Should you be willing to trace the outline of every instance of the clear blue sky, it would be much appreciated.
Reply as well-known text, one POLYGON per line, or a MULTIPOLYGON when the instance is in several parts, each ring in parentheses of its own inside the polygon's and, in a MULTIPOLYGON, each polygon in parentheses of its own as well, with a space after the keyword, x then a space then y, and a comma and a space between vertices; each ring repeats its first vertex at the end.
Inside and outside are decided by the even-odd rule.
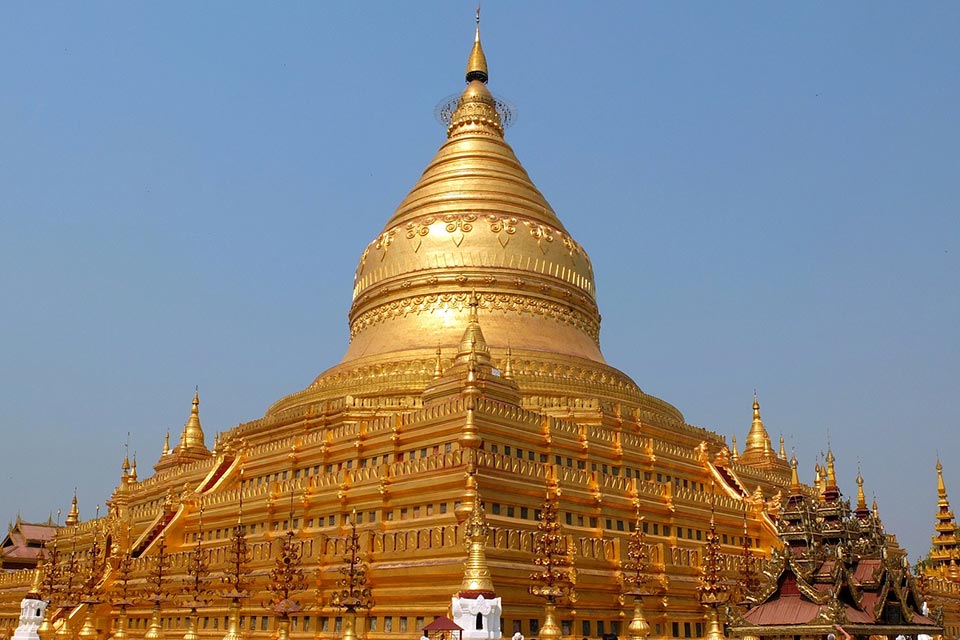
MULTIPOLYGON (((484 0, 482 29, 493 91, 517 104, 520 116, 507 138, 567 227, 593 257, 603 318, 602 345, 607 360, 683 411, 689 422, 744 441, 755 387, 773 440, 783 433, 810 482, 816 454, 832 442, 843 492, 855 498, 857 462, 888 526, 916 557, 927 550, 935 519, 935 456, 944 456, 947 487, 960 508, 960 339, 960 159, 960 4, 954 2, 756 3, 520 3, 484 0)), ((445 1, 408 3, 2 3, 0 14, 0 428, 4 440, 0 518, 41 519, 67 505, 76 486, 85 517, 113 491, 128 431, 144 477, 159 454, 165 430, 180 433, 198 384, 207 436, 260 416, 275 399, 302 388, 345 352, 352 276, 362 248, 376 235, 445 137, 431 110, 440 99, 459 90, 473 32, 473 4, 445 1)))

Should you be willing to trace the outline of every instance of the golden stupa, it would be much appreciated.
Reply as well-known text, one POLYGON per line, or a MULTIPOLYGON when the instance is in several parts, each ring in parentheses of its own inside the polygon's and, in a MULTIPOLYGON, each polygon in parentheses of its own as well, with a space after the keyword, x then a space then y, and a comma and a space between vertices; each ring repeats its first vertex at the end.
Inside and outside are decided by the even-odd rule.
MULTIPOLYGON (((451 596, 502 598, 501 635, 600 637, 608 633, 641 637, 703 637, 707 630, 698 590, 705 542, 711 540, 714 560, 752 550, 759 556, 780 544, 774 518, 792 482, 785 451, 774 452, 754 399, 754 418, 742 456, 715 433, 686 424, 677 408, 645 393, 625 374, 605 363, 599 344, 600 320, 591 261, 529 177, 505 138, 501 107, 486 86, 489 76, 477 21, 476 37, 467 63, 466 86, 449 116, 447 137, 422 175, 359 258, 349 319, 350 343, 341 362, 317 376, 306 388, 276 401, 261 418, 225 431, 209 448, 201 425, 198 393, 177 445, 165 444, 148 478, 125 460, 107 514, 84 521, 77 512, 51 543, 39 590, 51 602, 42 631, 61 638, 267 638, 412 638, 437 616, 450 614, 451 596), (624 579, 624 566, 636 568, 643 557, 644 584, 624 579), (541 531, 552 531, 548 550, 541 531)), ((36 577, 29 571, 0 575, 0 635, 11 636, 21 601, 36 577)))

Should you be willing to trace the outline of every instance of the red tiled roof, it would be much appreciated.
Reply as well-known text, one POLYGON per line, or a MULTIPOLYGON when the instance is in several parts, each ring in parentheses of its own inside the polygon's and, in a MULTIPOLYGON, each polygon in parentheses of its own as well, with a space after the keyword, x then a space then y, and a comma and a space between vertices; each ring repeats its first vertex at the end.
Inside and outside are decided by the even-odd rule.
POLYGON ((874 571, 881 566, 881 561, 878 559, 863 559, 858 562, 855 567, 853 573, 854 580, 859 584, 873 580, 874 571))
POLYGON ((861 611, 849 605, 845 605, 844 607, 846 619, 851 623, 855 623, 872 624, 877 622, 871 614, 864 611, 861 611))
POLYGON ((423 627, 424 631, 463 630, 463 628, 445 616, 440 616, 431 622, 423 627))
POLYGON ((57 527, 52 525, 25 523, 21 522, 19 528, 23 535, 29 540, 45 542, 51 540, 57 527))
POLYGON ((784 596, 757 606, 746 613, 743 617, 750 623, 759 626, 805 624, 812 622, 820 612, 820 606, 795 596, 784 596))

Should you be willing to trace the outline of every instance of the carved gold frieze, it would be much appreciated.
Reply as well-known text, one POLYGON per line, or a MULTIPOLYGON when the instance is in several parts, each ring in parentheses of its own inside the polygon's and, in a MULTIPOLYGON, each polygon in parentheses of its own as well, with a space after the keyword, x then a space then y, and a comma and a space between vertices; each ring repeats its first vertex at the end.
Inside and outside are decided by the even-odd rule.
MULTIPOLYGON (((565 305, 538 298, 517 294, 477 294, 481 309, 510 313, 539 315, 575 327, 589 336, 595 343, 599 344, 599 325, 594 319, 565 305)), ((357 316, 351 324, 350 331, 351 339, 367 328, 392 319, 427 313, 436 313, 447 310, 462 310, 466 305, 468 293, 450 293, 413 296, 387 302, 357 316)))
POLYGON ((422 240, 431 233, 431 229, 439 221, 443 223, 443 229, 449 236, 455 246, 460 247, 466 234, 473 232, 475 224, 482 219, 486 221, 488 230, 495 235, 501 247, 505 248, 521 224, 527 227, 530 235, 536 242, 541 252, 546 254, 549 245, 553 243, 555 238, 559 238, 574 264, 577 258, 582 258, 587 264, 588 271, 592 277, 592 266, 588 255, 578 243, 568 234, 558 229, 531 219, 522 219, 518 216, 464 212, 439 216, 427 216, 412 220, 384 231, 363 251, 357 270, 357 279, 364 273, 369 252, 372 249, 380 252, 379 260, 382 261, 397 235, 401 234, 412 243, 414 253, 418 252, 422 245, 422 240))

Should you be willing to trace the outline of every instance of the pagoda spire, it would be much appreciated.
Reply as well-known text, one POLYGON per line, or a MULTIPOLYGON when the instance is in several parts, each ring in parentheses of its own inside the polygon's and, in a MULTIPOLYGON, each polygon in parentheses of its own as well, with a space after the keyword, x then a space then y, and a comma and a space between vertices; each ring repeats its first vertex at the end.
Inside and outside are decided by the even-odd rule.
POLYGON ((494 597, 495 593, 493 584, 485 553, 488 531, 484 507, 478 490, 476 490, 472 511, 466 524, 466 534, 468 549, 468 555, 464 565, 464 575, 459 594, 463 598, 475 598, 481 595, 488 599, 494 597))
POLYGON ((165 435, 164 443, 162 451, 161 456, 165 456, 170 454, 171 449, 170 448, 170 435, 168 429, 165 435))
POLYGON ((488 70, 485 55, 482 48, 480 36, 480 7, 478 6, 476 12, 476 24, 475 39, 467 64, 465 78, 467 83, 477 80, 483 83, 487 83, 488 79, 488 70))
POLYGON ((210 454, 205 444, 204 432, 203 432, 199 417, 199 393, 197 387, 192 403, 191 412, 182 432, 180 441, 175 451, 181 454, 210 454))
POLYGON ((863 519, 870 515, 870 510, 867 504, 863 488, 864 480, 859 469, 856 480, 857 486, 857 506, 855 513, 859 518, 863 519))
POLYGON ((740 456, 738 449, 736 436, 735 435, 731 437, 732 445, 731 460, 735 462, 739 462, 740 456))
POLYGON ((742 464, 751 464, 768 463, 776 460, 777 456, 771 445, 769 436, 764 426, 760 413, 760 407, 756 391, 755 390, 753 406, 753 420, 746 439, 745 448, 741 458, 742 464))
POLYGON ((827 471, 826 488, 828 489, 837 487, 836 473, 835 468, 835 458, 830 447, 828 446, 826 459, 827 465, 827 471))
POLYGON ((948 506, 946 488, 943 479, 942 471, 943 467, 939 457, 936 464, 937 477, 938 479, 937 484, 938 496, 939 502, 948 506))
POLYGON ((508 379, 513 379, 512 355, 511 348, 508 346, 506 351, 505 362, 502 373, 503 378, 508 379))
POLYGON ((65 526, 76 526, 79 522, 79 514, 77 494, 75 489, 72 501, 71 506, 65 521, 65 526))
POLYGON ((935 527, 936 535, 932 537, 932 547, 930 553, 930 560, 940 566, 948 566, 956 556, 958 545, 956 534, 956 525, 953 512, 951 510, 943 477, 943 467, 939 457, 936 464, 937 478, 938 508, 935 527))
POLYGON ((791 495, 801 495, 801 487, 798 472, 798 459, 794 456, 790 460, 791 468, 791 495))
POLYGON ((456 358, 457 362, 469 362, 470 358, 475 358, 478 363, 492 367, 492 363, 488 346, 479 322, 478 315, 479 300, 475 292, 471 292, 468 299, 469 312, 467 325, 461 338, 456 358))
POLYGON ((814 480, 814 488, 818 496, 822 495, 823 487, 823 469, 820 463, 820 456, 818 455, 814 470, 815 471, 814 480))
POLYGON ((479 8, 476 15, 476 29, 474 42, 467 62, 465 78, 467 86, 458 99, 456 108, 450 116, 447 133, 449 139, 460 133, 482 132, 493 133, 503 138, 504 127, 497 101, 486 86, 489 76, 487 63, 480 39, 479 8))
POLYGON ((858 487, 858 491, 857 506, 858 510, 863 508, 867 508, 865 496, 863 489, 863 485, 864 481, 861 473, 858 471, 856 482, 858 487))

